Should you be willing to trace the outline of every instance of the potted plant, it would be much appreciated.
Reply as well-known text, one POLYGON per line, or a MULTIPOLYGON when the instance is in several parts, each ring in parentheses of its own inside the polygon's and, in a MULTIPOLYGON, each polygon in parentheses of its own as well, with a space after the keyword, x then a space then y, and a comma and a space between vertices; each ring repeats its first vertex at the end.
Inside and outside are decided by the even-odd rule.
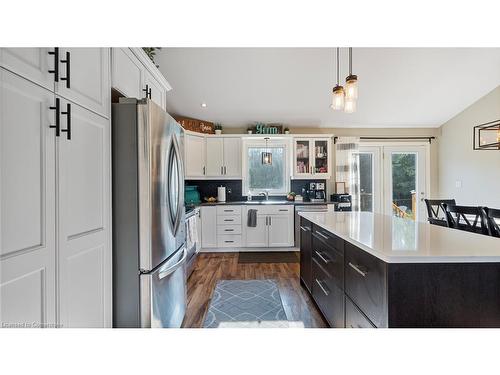
POLYGON ((285 134, 290 134, 289 128, 285 128, 284 131, 285 134))
POLYGON ((252 127, 248 127, 247 129, 247 133, 250 134, 254 133, 253 132, 253 131, 252 127))
POLYGON ((216 123, 214 124, 215 134, 222 134, 222 125, 220 123, 216 123))

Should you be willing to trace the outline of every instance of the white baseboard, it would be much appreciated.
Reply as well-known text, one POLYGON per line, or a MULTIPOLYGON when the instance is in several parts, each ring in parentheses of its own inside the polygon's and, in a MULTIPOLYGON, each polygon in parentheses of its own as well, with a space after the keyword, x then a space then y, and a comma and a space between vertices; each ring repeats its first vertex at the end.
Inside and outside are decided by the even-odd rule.
POLYGON ((224 252, 232 252, 230 253, 237 252, 291 252, 289 251, 297 252, 301 249, 296 247, 274 248, 265 247, 263 248, 203 248, 199 251, 205 253, 210 253, 215 252, 213 253, 224 252))

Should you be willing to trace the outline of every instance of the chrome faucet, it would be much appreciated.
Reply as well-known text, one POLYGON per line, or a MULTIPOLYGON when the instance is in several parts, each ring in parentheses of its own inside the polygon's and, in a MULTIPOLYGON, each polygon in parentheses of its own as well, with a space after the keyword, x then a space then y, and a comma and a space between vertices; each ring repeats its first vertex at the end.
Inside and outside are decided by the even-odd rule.
POLYGON ((268 191, 265 191, 261 192, 257 195, 261 195, 265 196, 265 199, 266 201, 269 200, 269 193, 268 191))

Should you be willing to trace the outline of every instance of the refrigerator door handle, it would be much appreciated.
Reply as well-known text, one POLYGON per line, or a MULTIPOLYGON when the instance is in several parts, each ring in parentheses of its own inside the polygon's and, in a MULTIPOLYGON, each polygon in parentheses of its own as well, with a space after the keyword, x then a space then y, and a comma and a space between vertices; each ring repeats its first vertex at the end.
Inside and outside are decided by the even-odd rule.
POLYGON ((164 270, 160 270, 158 274, 158 276, 160 280, 168 276, 177 270, 186 261, 187 255, 187 250, 185 246, 183 246, 182 250, 183 254, 180 260, 173 265, 164 270))

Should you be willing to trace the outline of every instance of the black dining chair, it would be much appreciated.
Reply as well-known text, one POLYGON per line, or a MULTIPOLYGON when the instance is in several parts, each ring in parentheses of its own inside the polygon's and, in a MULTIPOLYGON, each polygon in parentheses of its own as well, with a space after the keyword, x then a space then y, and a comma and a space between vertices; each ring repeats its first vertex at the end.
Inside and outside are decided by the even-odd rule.
POLYGON ((482 212, 482 207, 474 206, 461 206, 449 204, 443 204, 446 214, 446 219, 448 223, 448 227, 472 232, 482 234, 488 235, 488 226, 485 220, 484 215, 482 212))
POLYGON ((483 220, 485 220, 487 224, 488 230, 488 235, 496 237, 500 237, 500 209, 494 209, 486 207, 482 207, 483 220))
POLYGON ((455 199, 424 199, 426 206, 428 214, 428 222, 432 224, 448 227, 448 223, 446 219, 446 213, 443 204, 456 205, 455 199))

